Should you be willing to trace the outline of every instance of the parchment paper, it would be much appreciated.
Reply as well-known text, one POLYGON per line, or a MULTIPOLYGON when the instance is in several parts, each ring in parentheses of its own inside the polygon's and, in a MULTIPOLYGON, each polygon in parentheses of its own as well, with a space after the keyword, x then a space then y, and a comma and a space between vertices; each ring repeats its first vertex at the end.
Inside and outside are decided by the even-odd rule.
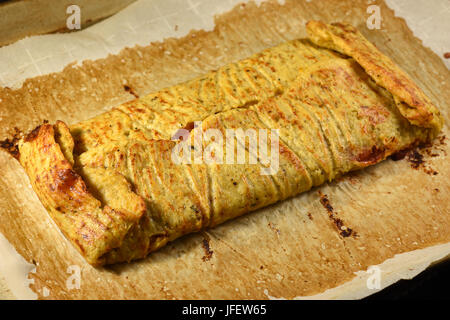
MULTIPOLYGON (((89 266, 60 234, 33 193, 22 169, 9 155, 0 152, 0 191, 5 202, 0 207, 0 230, 28 262, 14 256, 14 251, 4 238, 0 237, 1 252, 0 269, 16 298, 33 298, 33 292, 22 292, 15 283, 30 283, 40 298, 297 298, 307 295, 316 298, 359 298, 370 294, 402 278, 411 278, 433 262, 445 258, 450 252, 449 241, 450 214, 447 202, 449 186, 448 146, 444 137, 432 148, 424 150, 425 164, 414 170, 407 161, 388 161, 320 188, 329 197, 339 216, 356 229, 360 237, 355 240, 340 239, 320 204, 317 190, 235 220, 205 233, 184 237, 142 261, 99 270, 89 266), (381 288, 369 289, 366 284, 368 273, 363 271, 376 263, 382 270, 381 288), (82 280, 80 289, 68 289, 69 270, 74 265, 80 267, 82 280), (12 260, 23 270, 23 281, 7 273, 12 260), (204 250, 201 245, 207 237, 214 254, 210 261, 203 261, 204 250), (28 281, 26 275, 35 264, 36 268, 28 281), (6 254, 13 257, 6 262, 6 254)), ((14 125, 23 130, 29 130, 44 119, 74 122, 90 117, 133 97, 122 88, 124 84, 131 85, 139 95, 182 81, 285 40, 305 36, 304 23, 311 18, 329 21, 345 20, 354 24, 383 51, 407 71, 436 103, 448 121, 449 73, 442 60, 445 43, 433 32, 426 37, 426 43, 439 53, 439 57, 423 47, 402 21, 382 1, 298 1, 249 3, 219 17, 214 21, 213 15, 231 10, 238 1, 186 1, 140 0, 111 18, 78 33, 31 37, 0 49, 0 97, 0 138, 10 136, 14 125), (368 30, 365 24, 369 5, 379 5, 383 21, 381 30, 368 30), (207 30, 192 33, 192 29, 207 30), (80 63, 88 59, 97 61, 80 63)), ((399 11, 422 12, 415 1, 415 7, 390 0, 389 5, 399 11)), ((408 18, 408 24, 423 36, 424 24, 408 18)), ((432 5, 443 7, 437 12, 448 12, 448 2, 435 0, 432 5)), ((440 25, 449 30, 448 22, 440 25)))

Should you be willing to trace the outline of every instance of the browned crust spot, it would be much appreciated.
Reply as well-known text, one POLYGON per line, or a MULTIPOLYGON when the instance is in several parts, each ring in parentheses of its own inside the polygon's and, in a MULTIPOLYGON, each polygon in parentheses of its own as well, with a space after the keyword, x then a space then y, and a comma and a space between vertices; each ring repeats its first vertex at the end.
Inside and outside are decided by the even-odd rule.
POLYGON ((377 146, 373 146, 372 148, 364 150, 356 156, 356 161, 367 164, 368 165, 377 163, 384 159, 385 155, 385 149, 381 148, 377 146))
POLYGON ((43 125, 48 123, 48 120, 44 120, 43 124, 39 125, 26 135, 24 139, 25 142, 31 142, 35 140, 38 136, 40 130, 43 125))

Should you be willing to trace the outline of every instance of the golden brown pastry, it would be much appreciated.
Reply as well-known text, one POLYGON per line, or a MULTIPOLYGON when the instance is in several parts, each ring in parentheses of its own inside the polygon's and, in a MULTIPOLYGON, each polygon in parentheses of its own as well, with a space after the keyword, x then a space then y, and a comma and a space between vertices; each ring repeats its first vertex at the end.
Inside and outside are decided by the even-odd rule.
POLYGON ((223 67, 202 77, 161 91, 119 106, 106 113, 69 127, 62 122, 41 125, 19 142, 19 159, 29 176, 33 187, 45 207, 61 229, 91 264, 99 265, 139 259, 181 235, 214 226, 227 220, 298 194, 352 170, 356 170, 381 161, 395 152, 434 138, 441 129, 443 121, 437 109, 409 77, 351 26, 344 24, 328 25, 311 20, 307 25, 309 40, 294 40, 266 50, 249 58, 223 67), (261 154, 261 149, 252 149, 250 141, 226 134, 233 129, 244 133, 255 132, 255 139, 278 159, 275 168, 261 154), (207 150, 211 143, 209 139, 195 140, 212 130, 227 139, 209 154, 204 152, 198 162, 193 158, 198 150, 207 150), (238 165, 235 153, 226 148, 230 144, 239 147, 247 160, 238 165), (174 150, 181 151, 191 163, 174 161, 174 150), (183 128, 191 132, 180 140, 171 140, 183 128), (233 165, 210 160, 211 156, 221 159, 234 159, 233 165), (201 126, 193 126, 196 121, 203 121, 201 126), (185 150, 193 150, 188 156, 185 150))

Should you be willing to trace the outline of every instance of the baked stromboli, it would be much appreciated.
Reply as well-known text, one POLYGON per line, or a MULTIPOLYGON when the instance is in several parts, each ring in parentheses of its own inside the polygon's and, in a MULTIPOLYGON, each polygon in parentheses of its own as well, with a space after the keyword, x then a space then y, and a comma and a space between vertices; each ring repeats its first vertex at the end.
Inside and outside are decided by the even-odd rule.
MULTIPOLYGON (((413 145, 433 139, 441 129, 443 120, 438 111, 417 85, 387 57, 382 54, 354 28, 345 24, 328 25, 313 21, 306 24, 310 40, 294 40, 266 50, 247 59, 228 65, 197 79, 175 86, 119 106, 108 112, 70 127, 60 121, 53 125, 44 124, 34 130, 19 142, 19 159, 41 201, 60 228, 92 265, 108 264, 141 258, 179 236, 205 228, 298 194, 343 174, 381 161, 390 155, 413 145), (214 128, 226 136, 227 129, 251 129, 278 130, 278 167, 272 174, 260 174, 267 165, 246 143, 242 149, 247 159, 257 159, 256 163, 226 164, 217 162, 177 163, 173 158, 174 150, 183 143, 195 149, 199 147, 194 138, 214 128), (181 141, 172 141, 173 135, 183 128, 191 132, 181 141), (194 127, 195 121, 202 121, 202 125, 194 127)), ((264 142, 270 151, 274 137, 270 133, 264 142)), ((223 157, 227 156, 227 148, 223 146, 223 157)), ((242 143, 232 136, 233 144, 242 143)), ((208 141, 203 141, 200 147, 205 148, 208 141)))

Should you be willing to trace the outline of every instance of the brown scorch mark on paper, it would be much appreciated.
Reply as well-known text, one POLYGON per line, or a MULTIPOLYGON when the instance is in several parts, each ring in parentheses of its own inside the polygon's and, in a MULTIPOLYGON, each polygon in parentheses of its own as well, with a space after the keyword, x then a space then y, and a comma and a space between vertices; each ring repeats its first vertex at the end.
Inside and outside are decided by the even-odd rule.
POLYGON ((446 136, 444 135, 440 135, 442 136, 439 136, 434 140, 432 145, 426 146, 427 148, 424 150, 428 153, 432 150, 434 150, 430 155, 434 157, 439 155, 439 152, 442 152, 446 157, 447 153, 445 146, 447 145, 446 140, 446 136))
POLYGON ((14 158, 19 159, 20 153, 19 155, 18 143, 20 139, 22 134, 19 129, 16 126, 14 129, 14 134, 13 132, 12 138, 8 138, 4 140, 0 141, 0 148, 5 150, 14 157, 14 158))
POLYGON ((339 234, 343 237, 348 237, 350 236, 357 237, 357 234, 353 229, 346 227, 342 219, 341 219, 336 216, 337 214, 334 210, 334 209, 330 203, 328 196, 324 194, 319 191, 320 201, 323 207, 327 210, 329 218, 330 218, 337 228, 339 232, 339 234))
POLYGON ((416 169, 420 167, 420 166, 424 164, 423 155, 420 153, 419 153, 417 149, 416 149, 409 151, 406 156, 406 158, 410 163, 412 168, 416 169))
POLYGON ((413 150, 412 150, 406 155, 406 159, 410 164, 412 168, 417 169, 422 168, 424 172, 430 175, 437 175, 438 173, 437 171, 432 168, 426 163, 424 159, 424 155, 420 152, 421 148, 417 148, 413 150))
POLYGON ((70 169, 64 169, 58 171, 56 177, 57 175, 57 178, 55 182, 55 185, 50 185, 50 187, 53 191, 57 190, 59 192, 67 194, 68 192, 73 190, 75 186, 75 185, 80 178, 78 174, 74 171, 70 169))
POLYGON ((214 252, 214 251, 211 250, 210 244, 210 240, 209 236, 205 233, 203 233, 204 239, 203 237, 202 244, 203 248, 205 252, 205 254, 202 258, 203 261, 208 261, 211 259, 214 252))
POLYGON ((137 99, 139 98, 139 95, 135 92, 133 88, 127 85, 124 85, 124 90, 131 94, 132 95, 137 99))
POLYGON ((432 143, 427 143, 419 145, 416 144, 413 146, 397 152, 390 156, 392 160, 397 161, 404 159, 410 163, 411 168, 416 169, 422 169, 426 173, 430 175, 436 175, 439 173, 431 167, 427 161, 432 158, 438 157, 442 154, 446 155, 446 150, 442 147, 446 145, 446 135, 441 135, 436 138, 432 143))

